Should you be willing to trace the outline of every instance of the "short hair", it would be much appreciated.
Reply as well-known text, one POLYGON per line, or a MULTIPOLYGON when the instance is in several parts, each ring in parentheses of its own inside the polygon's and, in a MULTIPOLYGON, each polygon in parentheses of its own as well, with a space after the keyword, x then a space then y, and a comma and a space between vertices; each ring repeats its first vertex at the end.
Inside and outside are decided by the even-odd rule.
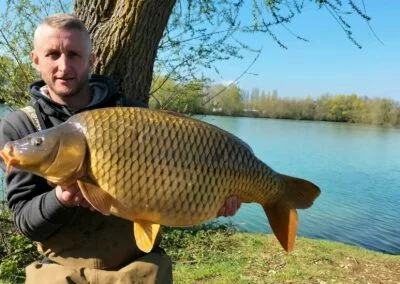
POLYGON ((34 39, 37 38, 40 28, 40 27, 44 26, 48 26, 53 28, 57 28, 67 30, 78 30, 82 32, 87 40, 89 45, 89 53, 92 47, 92 44, 89 33, 83 22, 80 19, 73 15, 64 13, 58 13, 46 17, 40 24, 37 28, 34 34, 34 39))

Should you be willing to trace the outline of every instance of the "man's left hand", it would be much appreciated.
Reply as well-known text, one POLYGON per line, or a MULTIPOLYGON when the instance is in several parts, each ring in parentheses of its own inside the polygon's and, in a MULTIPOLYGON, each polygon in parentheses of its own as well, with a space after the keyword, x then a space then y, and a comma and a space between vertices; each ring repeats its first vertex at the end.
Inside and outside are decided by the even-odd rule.
POLYGON ((240 207, 241 206, 241 202, 239 198, 236 196, 229 196, 225 201, 224 205, 221 208, 217 214, 217 217, 223 216, 226 217, 235 215, 237 211, 240 207))

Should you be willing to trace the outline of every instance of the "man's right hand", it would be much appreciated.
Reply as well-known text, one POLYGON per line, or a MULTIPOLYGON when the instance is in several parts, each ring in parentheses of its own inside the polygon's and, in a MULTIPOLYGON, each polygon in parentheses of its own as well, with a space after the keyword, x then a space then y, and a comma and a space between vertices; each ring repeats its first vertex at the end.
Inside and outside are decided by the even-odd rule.
POLYGON ((73 184, 65 187, 61 187, 60 185, 55 186, 56 196, 60 202, 64 205, 68 207, 79 207, 92 208, 91 206, 86 200, 83 196, 81 191, 77 184, 75 183, 73 184))

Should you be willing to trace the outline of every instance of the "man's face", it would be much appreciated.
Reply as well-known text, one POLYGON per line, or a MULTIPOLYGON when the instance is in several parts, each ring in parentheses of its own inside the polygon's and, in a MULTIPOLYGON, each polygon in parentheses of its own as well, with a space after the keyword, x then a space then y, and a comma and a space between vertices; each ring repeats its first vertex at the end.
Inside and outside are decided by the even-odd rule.
POLYGON ((71 97, 77 95, 81 95, 88 83, 88 76, 93 63, 94 58, 90 51, 89 43, 83 32, 76 30, 67 30, 46 26, 42 26, 39 33, 35 36, 34 49, 32 56, 33 64, 47 85, 51 97, 54 99, 54 96, 62 98, 71 97))

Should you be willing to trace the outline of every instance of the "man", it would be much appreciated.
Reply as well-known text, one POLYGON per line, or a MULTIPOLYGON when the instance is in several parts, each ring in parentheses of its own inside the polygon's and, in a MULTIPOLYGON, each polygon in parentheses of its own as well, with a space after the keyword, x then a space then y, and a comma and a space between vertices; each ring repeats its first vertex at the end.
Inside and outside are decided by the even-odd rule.
MULTIPOLYGON (((167 283, 172 282, 172 267, 170 259, 159 246, 160 238, 152 252, 145 254, 138 249, 132 237, 132 222, 112 216, 105 216, 91 208, 76 185, 65 188, 51 184, 42 178, 13 168, 6 178, 8 205, 13 214, 16 225, 20 232, 32 240, 38 241, 38 250, 43 255, 43 259, 26 267, 26 283, 113 283, 158 282, 167 283)), ((144 107, 141 103, 122 99, 116 92, 112 80, 108 77, 90 74, 95 58, 91 51, 91 43, 88 32, 81 21, 73 16, 65 14, 58 14, 46 18, 38 27, 34 35, 34 49, 32 53, 33 64, 43 80, 35 82, 30 86, 31 104, 34 110, 34 118, 28 117, 26 113, 20 110, 13 112, 0 122, 0 149, 8 142, 19 139, 38 130, 33 121, 37 121, 42 129, 50 128, 63 122, 76 113, 91 109, 119 105, 144 107)), ((218 216, 230 216, 234 214, 241 205, 237 197, 230 197, 222 207, 218 216)), ((0 163, 4 171, 4 162, 0 163)))

